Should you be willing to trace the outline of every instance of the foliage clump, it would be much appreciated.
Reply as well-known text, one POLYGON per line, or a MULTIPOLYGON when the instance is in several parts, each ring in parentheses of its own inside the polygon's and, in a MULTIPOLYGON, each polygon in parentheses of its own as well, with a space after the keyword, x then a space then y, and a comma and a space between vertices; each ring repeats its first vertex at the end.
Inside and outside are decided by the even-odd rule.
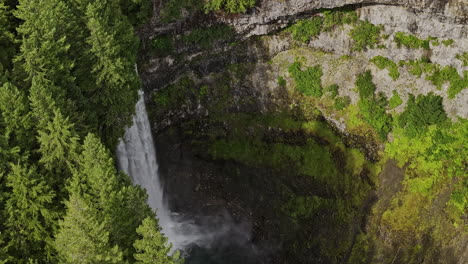
POLYGON ((337 110, 342 110, 349 106, 351 102, 351 100, 349 96, 339 96, 341 97, 336 97, 334 107, 337 110))
POLYGON ((156 37, 152 40, 151 45, 151 47, 152 51, 158 55, 164 55, 172 53, 174 48, 173 45, 173 41, 171 37, 169 36, 159 36, 161 37, 156 37))
POLYGON ((306 43, 311 39, 319 35, 321 31, 322 25, 322 18, 318 16, 316 16, 310 19, 302 20, 301 20, 289 28, 289 29, 292 34, 293 39, 299 41, 306 43))
POLYGON ((323 93, 322 89, 321 78, 323 74, 320 64, 312 67, 308 67, 304 70, 301 69, 301 62, 295 62, 289 66, 289 72, 292 76, 295 82, 297 89, 305 95, 310 96, 317 97, 321 97, 323 93))
POLYGON ((397 107, 403 103, 403 102, 399 94, 396 90, 393 90, 392 95, 392 96, 389 101, 389 105, 390 109, 393 109, 397 107))
POLYGON ((398 79, 398 78, 400 75, 398 68, 398 65, 393 61, 385 57, 381 56, 375 56, 377 57, 373 57, 370 61, 374 63, 379 69, 388 69, 389 73, 389 76, 394 80, 398 79))
POLYGON ((223 10, 227 12, 228 13, 244 13, 248 10, 247 9, 251 8, 255 5, 256 1, 257 0, 208 0, 208 2, 204 5, 204 9, 206 13, 208 13, 212 11, 218 11, 223 10))
POLYGON ((458 58, 461 62, 462 60, 463 66, 466 66, 464 67, 468 66, 468 52, 464 52, 464 53, 457 54, 456 56, 457 60, 458 58))
POLYGON ((338 96, 339 92, 339 86, 337 84, 333 84, 331 85, 330 85, 325 89, 328 94, 329 94, 332 99, 334 99, 338 96))
POLYGON ((399 126, 403 128, 407 131, 407 135, 415 136, 420 134, 426 130, 428 126, 433 125, 442 124, 447 120, 447 116, 443 107, 443 101, 442 97, 430 93, 426 95, 419 95, 416 99, 413 94, 409 97, 405 111, 402 113, 398 120, 399 126))
POLYGON ((386 113, 386 107, 388 104, 387 99, 382 95, 375 95, 376 86, 372 81, 372 76, 369 70, 358 76, 356 80, 356 86, 358 90, 360 99, 358 105, 361 111, 361 115, 366 122, 374 128, 382 140, 386 139, 387 134, 390 132, 392 119, 391 116, 386 113))
POLYGON ((279 76, 278 75, 277 81, 279 86, 283 87, 286 86, 287 83, 285 79, 283 78, 285 77, 279 76))
POLYGON ((456 69, 451 66, 446 66, 442 68, 440 65, 432 63, 426 58, 419 59, 421 60, 400 61, 400 65, 406 65, 408 68, 410 73, 418 77, 421 77, 423 73, 426 75, 425 79, 430 81, 439 89, 441 89, 443 84, 449 82, 450 84, 447 92, 450 99, 454 98, 458 93, 464 89, 468 88, 468 71, 464 71, 464 76, 463 77, 459 75, 456 69))
POLYGON ((421 48, 428 49, 430 48, 429 43, 430 43, 430 39, 429 38, 425 40, 419 38, 411 34, 406 34, 402 32, 397 32, 394 38, 394 42, 396 42, 398 47, 405 46, 405 47, 414 49, 421 48))
POLYGON ((174 84, 172 84, 161 90, 157 92, 154 96, 154 101, 158 107, 158 108, 165 109, 172 107, 175 107, 183 103, 186 97, 185 94, 193 88, 194 88, 194 83, 191 79, 187 77, 183 77, 181 80, 174 84))
POLYGON ((346 24, 352 24, 357 22, 358 21, 358 17, 356 11, 350 8, 339 8, 341 9, 327 10, 323 11, 323 23, 322 30, 325 31, 329 31, 334 28, 334 27, 339 26, 346 24))
POLYGON ((194 30, 188 35, 184 36, 182 39, 183 42, 189 44, 195 44, 199 45, 204 48, 209 48, 213 42, 220 41, 228 39, 234 35, 234 31, 232 27, 224 25, 217 25, 212 27, 204 28, 198 28, 194 30))
POLYGON ((201 9, 202 7, 202 1, 198 0, 170 0, 165 3, 163 8, 162 8, 160 13, 162 22, 167 23, 172 22, 180 18, 182 13, 183 8, 184 9, 188 11, 197 11, 201 9))
POLYGON ((456 42, 452 39, 445 39, 447 40, 443 40, 442 43, 444 46, 450 46, 454 43, 456 42))
POLYGON ((374 25, 368 21, 360 21, 349 33, 354 42, 353 45, 353 49, 357 51, 362 51, 368 48, 373 48, 379 44, 381 38, 380 33, 384 26, 378 26, 374 25))

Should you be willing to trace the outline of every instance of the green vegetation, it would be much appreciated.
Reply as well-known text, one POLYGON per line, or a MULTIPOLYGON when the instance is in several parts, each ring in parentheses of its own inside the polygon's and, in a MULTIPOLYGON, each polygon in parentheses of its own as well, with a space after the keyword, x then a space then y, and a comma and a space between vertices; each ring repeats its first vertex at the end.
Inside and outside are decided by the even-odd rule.
POLYGON ((388 133, 391 129, 392 117, 386 113, 386 107, 388 104, 387 99, 382 95, 375 95, 376 86, 372 81, 372 76, 370 71, 366 71, 366 72, 358 76, 356 80, 356 86, 358 90, 360 99, 358 103, 363 119, 376 130, 381 140, 385 140, 388 133))
POLYGON ((217 11, 222 10, 229 13, 244 13, 250 8, 254 6, 256 2, 256 0, 209 0, 205 3, 204 8, 205 12, 208 13, 212 11, 217 11))
POLYGON ((121 0, 120 5, 122 12, 134 26, 138 26, 146 22, 151 17, 152 13, 152 2, 149 0, 121 0))
POLYGON ((373 63, 380 69, 388 69, 389 72, 389 76, 394 80, 398 79, 398 78, 400 75, 398 68, 398 65, 393 61, 385 57, 381 56, 377 56, 369 60, 373 63))
POLYGON ((296 88, 305 95, 310 96, 317 97, 321 97, 323 93, 322 90, 321 78, 323 74, 320 66, 318 65, 313 67, 309 67, 304 70, 301 69, 301 62, 294 62, 289 68, 289 72, 294 80, 296 85, 296 88))
POLYGON ((346 24, 351 24, 355 23, 359 20, 356 11, 350 8, 340 8, 342 9, 326 10, 322 12, 323 16, 323 21, 322 30, 325 31, 329 31, 334 28, 334 27, 339 26, 346 24))
MULTIPOLYGON (((16 46, 14 42, 15 37, 13 31, 13 23, 11 22, 12 18, 11 11, 3 2, 0 2, 0 75, 3 75, 3 71, 9 69, 10 71, 12 67, 11 63, 12 57, 16 52, 16 46)), ((2 84, 0 81, 0 85, 2 84)))
POLYGON ((172 53, 174 48, 173 46, 173 42, 172 37, 168 36, 159 36, 161 37, 156 37, 152 40, 151 45, 151 47, 152 51, 158 55, 165 55, 170 54, 172 53))
POLYGON ((442 113, 440 97, 430 94, 426 96, 418 96, 409 107, 406 120, 403 127, 396 126, 394 133, 395 140, 386 146, 386 155, 398 161, 400 166, 405 166, 405 177, 403 181, 403 188, 393 200, 390 208, 383 214, 382 221, 394 233, 393 238, 406 243, 413 241, 422 241, 429 238, 433 242, 424 246, 426 252, 414 252, 413 255, 417 256, 432 257, 428 253, 451 241, 456 234, 466 232, 466 226, 462 222, 468 211, 467 195, 468 191, 466 168, 468 121, 461 119, 454 123, 445 121, 445 113, 442 113), (449 199, 447 203, 440 203, 440 193, 449 199), (409 127, 414 133, 407 133, 409 127))
POLYGON ((368 21, 359 21, 351 31, 350 35, 354 42, 353 47, 354 50, 359 51, 365 50, 367 48, 372 48, 376 47, 379 43, 381 38, 380 33, 383 27, 374 25, 368 21))
POLYGON ((180 81, 174 84, 169 86, 155 94, 154 99, 157 106, 162 109, 166 109, 171 107, 175 107, 179 106, 184 102, 186 95, 189 90, 194 88, 194 84, 192 80, 187 77, 183 77, 180 81))
POLYGON ((405 47, 414 49, 421 48, 428 49, 430 48, 429 44, 430 40, 429 38, 425 40, 420 39, 415 36, 410 34, 406 34, 402 32, 398 32, 395 34, 394 41, 397 43, 398 47, 405 46, 405 47))
POLYGON ((323 23, 321 17, 315 16, 315 17, 305 20, 301 20, 299 21, 288 29, 292 34, 293 39, 299 41, 306 43, 311 39, 319 35, 321 31, 322 23, 323 23))
POLYGON ((207 28, 199 28, 194 30, 188 35, 183 37, 182 40, 184 43, 191 44, 196 44, 201 46, 204 48, 209 48, 214 42, 219 41, 223 41, 228 39, 232 37, 235 33, 232 27, 224 25, 218 25, 207 28))
POLYGON ((426 74, 426 79, 431 81, 439 89, 441 89, 442 85, 449 81, 450 84, 447 92, 449 98, 454 98, 458 93, 464 89, 468 88, 468 71, 464 71, 464 75, 463 77, 459 75, 456 69, 450 66, 446 66, 442 68, 440 65, 431 63, 426 59, 419 59, 421 60, 400 61, 400 65, 405 65, 409 68, 409 72, 415 76, 420 77, 423 73, 426 74))
POLYGON ((349 96, 344 96, 346 97, 337 97, 335 100, 334 108, 337 110, 342 110, 349 106, 351 102, 351 98, 350 100, 349 96))
POLYGON ((461 62, 462 60, 463 66, 466 66, 464 67, 468 66, 468 52, 463 52, 465 53, 458 54, 457 53, 456 58, 460 60, 461 62))
MULTIPOLYGON (((127 176, 117 170, 110 149, 114 150, 118 139, 123 136, 125 126, 130 125, 140 85, 135 69, 138 43, 132 26, 141 23, 145 16, 145 7, 150 1, 104 1, 20 0, 13 11, 0 4, 0 130, 0 228, 0 263, 137 263, 134 256, 140 249, 132 246, 139 238, 138 228, 145 218, 155 221, 155 215, 146 203, 147 196, 144 190, 132 184, 127 176)), ((145 247, 148 253, 164 250, 168 251, 170 247, 162 241, 157 247, 145 247)), ((148 232, 161 236, 159 227, 151 225, 148 232)))
POLYGON ((357 23, 358 19, 356 12, 352 9, 346 8, 340 8, 342 9, 324 10, 323 13, 323 18, 317 15, 309 19, 300 20, 286 30, 291 33, 294 40, 300 41, 306 43, 317 36, 323 31, 331 31, 334 27, 339 26, 346 24, 352 24, 357 23))
POLYGON ((401 128, 404 128, 408 136, 414 136, 419 135, 426 131, 427 127, 431 125, 435 125, 444 123, 447 119, 447 116, 443 108, 442 97, 430 93, 427 95, 420 95, 416 98, 412 95, 409 97, 406 110, 402 113, 398 120, 398 123, 401 128))
POLYGON ((285 77, 279 76, 278 75, 277 81, 279 86, 283 87, 286 86, 287 83, 285 79, 283 78, 285 77))
POLYGON ((325 91, 330 95, 330 98, 334 99, 338 96, 339 92, 339 86, 336 84, 332 84, 334 85, 331 85, 327 87, 326 87, 325 91))
POLYGON ((160 233, 160 229, 158 223, 156 219, 149 217, 147 217, 137 229, 138 234, 143 238, 135 241, 134 246, 137 250, 135 257, 137 264, 183 264, 183 259, 180 258, 180 254, 178 252, 173 255, 168 254, 172 245, 168 245, 167 239, 160 233))
POLYGON ((444 46, 448 46, 452 45, 455 41, 452 39, 446 39, 448 40, 443 40, 442 43, 444 46))
POLYGON ((397 107, 403 103, 402 99, 400 97, 399 93, 395 90, 393 90, 393 94, 389 101, 389 105, 390 109, 393 109, 397 107))
POLYGON ((162 22, 167 23, 173 22, 180 18, 182 13, 182 10, 186 10, 192 12, 197 11, 201 9, 203 5, 203 1, 199 0, 170 0, 166 2, 160 12, 162 22))

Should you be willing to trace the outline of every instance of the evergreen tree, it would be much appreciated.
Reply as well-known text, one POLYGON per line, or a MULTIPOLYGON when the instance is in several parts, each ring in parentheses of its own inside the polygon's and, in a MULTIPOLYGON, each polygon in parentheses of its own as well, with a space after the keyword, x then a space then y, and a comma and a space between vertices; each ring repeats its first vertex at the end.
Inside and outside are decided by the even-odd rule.
POLYGON ((70 120, 63 116, 58 109, 54 109, 54 116, 53 120, 49 122, 45 128, 38 131, 38 141, 40 145, 39 152, 41 153, 41 157, 40 161, 48 171, 54 172, 58 175, 63 174, 67 175, 69 163, 76 159, 78 142, 79 138, 74 131, 74 125, 68 121, 70 120))
POLYGON ((23 151, 30 149, 33 141, 31 116, 29 112, 29 105, 27 99, 22 92, 19 91, 15 86, 10 83, 6 83, 2 86, 0 86, 0 126, 3 130, 3 135, 8 142, 10 146, 19 146, 23 151))
POLYGON ((11 14, 6 5, 2 2, 0 2, 0 74, 5 70, 11 69, 11 59, 16 52, 16 46, 14 42, 13 26, 10 22, 11 18, 11 14))
POLYGON ((74 17, 67 5, 64 1, 58 0, 50 0, 46 1, 36 0, 20 0, 17 9, 14 13, 16 17, 24 21, 17 29, 18 33, 22 36, 21 52, 16 59, 30 80, 39 73, 41 73, 48 77, 55 86, 64 88, 64 92, 74 87, 74 78, 70 73, 75 63, 68 53, 71 46, 66 36, 75 33, 74 17))
POLYGON ((6 264, 9 259, 8 255, 7 254, 7 249, 3 239, 3 235, 0 231, 0 264, 6 264))
POLYGON ((133 33, 132 26, 122 14, 119 6, 119 2, 115 0, 104 0, 100 1, 92 1, 87 7, 86 15, 88 28, 91 33, 87 41, 91 47, 90 54, 93 58, 92 72, 96 80, 97 84, 94 91, 90 91, 91 104, 88 106, 96 111, 100 134, 104 136, 106 142, 109 146, 113 146, 122 135, 124 126, 129 125, 134 111, 134 106, 138 98, 137 91, 139 88, 139 80, 135 71, 136 53, 138 43, 133 33))
POLYGON ((105 224, 99 221, 98 211, 89 204, 77 193, 71 193, 70 200, 66 203, 67 211, 64 220, 59 223, 60 227, 56 236, 55 245, 60 263, 81 264, 96 264, 119 263, 123 263, 122 254, 117 246, 112 247, 109 241, 109 232, 105 229, 105 224))
POLYGON ((167 239, 161 233, 158 224, 157 220, 151 217, 147 217, 138 228, 137 233, 141 235, 141 239, 135 241, 134 246, 137 252, 135 255, 135 259, 137 260, 136 264, 176 264, 183 263, 183 259, 180 258, 180 254, 178 251, 172 255, 169 255, 171 245, 167 243, 167 239))
POLYGON ((49 80, 46 79, 42 76, 34 76, 32 79, 32 84, 29 90, 30 95, 29 96, 30 103, 32 110, 33 122, 35 125, 36 129, 45 129, 48 123, 52 121, 54 117, 54 109, 60 108, 60 106, 65 104, 65 100, 61 101, 60 102, 60 98, 54 98, 54 92, 61 89, 52 84, 49 80))
POLYGON ((102 219, 110 233, 111 242, 118 245, 125 250, 125 256, 131 259, 133 254, 132 245, 137 237, 135 230, 144 218, 153 214, 146 203, 147 198, 146 194, 141 188, 132 186, 126 175, 121 175, 117 173, 111 154, 96 136, 89 134, 84 141, 83 150, 80 156, 77 168, 75 172, 71 186, 71 192, 78 191, 87 202, 96 206, 99 211, 100 220, 102 219))
POLYGON ((19 163, 17 164, 11 164, 11 171, 6 178, 6 186, 10 189, 6 201, 4 213, 4 221, 9 253, 17 259, 16 263, 24 263, 28 258, 37 260, 41 262, 46 262, 53 253, 49 247, 51 242, 51 235, 56 214, 50 209, 52 201, 55 195, 41 175, 37 173, 35 167, 19 163))

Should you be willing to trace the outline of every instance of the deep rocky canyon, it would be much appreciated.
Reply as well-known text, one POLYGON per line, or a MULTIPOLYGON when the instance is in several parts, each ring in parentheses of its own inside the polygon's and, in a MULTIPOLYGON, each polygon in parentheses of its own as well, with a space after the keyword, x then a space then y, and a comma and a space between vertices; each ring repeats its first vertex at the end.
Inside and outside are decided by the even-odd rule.
MULTIPOLYGON (((399 66, 399 78, 391 78, 387 69, 381 69, 371 62, 374 57, 383 56, 397 63, 424 58, 442 67, 450 66, 466 80, 468 67, 457 55, 468 51, 468 3, 464 0, 339 1, 331 0, 261 0, 244 14, 206 13, 196 9, 182 8, 179 15, 168 22, 164 20, 165 0, 155 0, 151 20, 138 29, 141 45, 138 67, 146 95, 146 101, 152 124, 164 187, 173 212, 195 217, 195 221, 204 222, 214 221, 218 217, 239 224, 241 229, 250 232, 249 245, 237 245, 236 250, 245 256, 231 257, 233 263, 468 263, 468 235, 442 221, 437 225, 414 235, 411 230, 390 228, 383 219, 386 211, 402 201, 397 196, 402 190, 406 167, 384 158, 385 140, 392 141, 392 133, 384 140, 355 118, 359 96, 355 88, 356 77, 367 70, 371 71, 377 92, 391 98, 394 91, 399 93, 403 103, 386 112, 403 113, 410 95, 433 93, 442 97, 445 111, 451 119, 468 118, 468 89, 463 89, 453 96, 449 95, 449 83, 438 86, 424 77, 414 75, 409 67, 399 66), (351 24, 333 26, 304 43, 293 39, 287 28, 300 20, 323 15, 324 10, 339 11, 344 9, 355 11, 359 19, 382 27, 379 47, 356 50, 350 32, 354 29, 351 24), (321 84, 324 88, 337 83, 339 95, 350 99, 349 111, 339 111, 333 107, 333 101, 325 95, 321 98, 310 98, 295 91, 294 80, 289 67, 296 61, 311 67, 320 64, 322 71, 321 84), (410 48, 399 45, 394 41, 399 31, 423 39, 431 37, 430 48, 410 48), (192 42, 188 36, 200 29, 212 29, 221 25, 231 27, 222 36, 210 39, 205 35, 192 42), (154 44, 159 38, 171 43, 160 52, 154 44), (449 41, 453 43, 446 45, 438 42, 449 41)), ((431 202, 432 206, 425 214, 440 216, 450 196, 441 190, 431 202)), ((429 215, 420 215, 421 219, 430 219, 429 215)))

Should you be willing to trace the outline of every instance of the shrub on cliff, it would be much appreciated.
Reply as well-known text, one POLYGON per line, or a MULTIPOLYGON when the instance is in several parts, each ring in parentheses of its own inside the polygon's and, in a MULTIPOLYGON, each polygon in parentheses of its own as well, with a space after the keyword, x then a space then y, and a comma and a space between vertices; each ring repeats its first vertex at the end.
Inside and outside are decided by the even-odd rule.
POLYGON ((256 2, 256 0, 210 0, 205 4, 204 9, 206 13, 208 13, 212 11, 216 11, 223 10, 229 13, 245 13, 247 9, 248 9, 254 6, 256 2))
POLYGON ((320 64, 313 67, 309 67, 304 70, 301 69, 301 62, 294 62, 289 68, 289 72, 292 76, 296 84, 296 88, 305 95, 310 96, 319 97, 323 95, 322 89, 321 78, 323 74, 320 64))
POLYGON ((380 39, 380 33, 383 27, 374 25, 368 21, 361 21, 351 30, 350 35, 354 42, 353 49, 357 51, 361 51, 367 48, 373 48, 379 43, 380 39))

